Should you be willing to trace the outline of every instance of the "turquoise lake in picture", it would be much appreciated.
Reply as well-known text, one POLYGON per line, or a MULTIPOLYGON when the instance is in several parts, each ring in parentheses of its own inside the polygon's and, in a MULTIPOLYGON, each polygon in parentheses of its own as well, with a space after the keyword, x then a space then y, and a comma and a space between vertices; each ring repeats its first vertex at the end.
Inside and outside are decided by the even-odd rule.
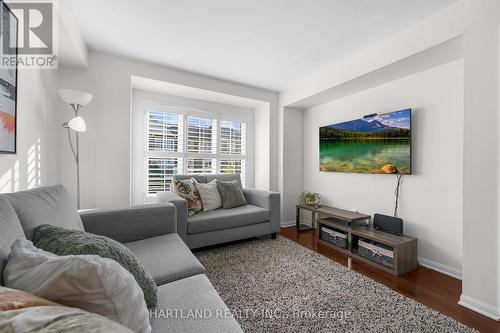
POLYGON ((333 172, 375 173, 384 173, 381 169, 386 165, 390 164, 397 167, 398 171, 403 174, 409 174, 411 170, 411 139, 403 139, 320 139, 320 171, 333 172))

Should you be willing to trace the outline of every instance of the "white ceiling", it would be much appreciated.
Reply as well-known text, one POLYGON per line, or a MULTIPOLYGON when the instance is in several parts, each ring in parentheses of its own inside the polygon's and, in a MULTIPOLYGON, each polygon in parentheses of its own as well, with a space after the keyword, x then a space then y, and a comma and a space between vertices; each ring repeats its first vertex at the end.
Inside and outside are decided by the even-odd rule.
POLYGON ((457 1, 454 0, 140 0, 69 0, 85 39, 91 49, 133 58, 278 91, 285 89, 290 83, 332 62, 339 61, 359 51, 410 26, 457 1))

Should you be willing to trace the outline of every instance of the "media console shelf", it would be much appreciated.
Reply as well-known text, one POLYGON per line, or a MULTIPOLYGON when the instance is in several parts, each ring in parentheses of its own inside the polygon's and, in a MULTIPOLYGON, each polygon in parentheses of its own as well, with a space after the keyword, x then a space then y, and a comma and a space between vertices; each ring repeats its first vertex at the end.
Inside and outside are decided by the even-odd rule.
POLYGON ((296 204, 296 227, 298 231, 302 231, 307 230, 314 229, 315 219, 317 213, 319 217, 324 216, 334 217, 335 219, 349 223, 361 222, 365 221, 368 225, 371 218, 371 216, 357 212, 354 212, 337 208, 321 205, 317 207, 296 204), (311 211, 311 226, 305 225, 300 223, 300 209, 311 211))
POLYGON ((351 268, 351 259, 353 258, 360 261, 379 268, 394 275, 399 276, 416 268, 417 266, 417 239, 405 236, 399 236, 383 232, 366 225, 357 225, 338 218, 323 211, 318 220, 317 235, 318 242, 348 255, 348 267, 351 268), (391 248, 393 252, 393 261, 392 268, 383 265, 358 255, 358 243, 360 240, 367 241, 373 241, 391 248), (337 230, 343 232, 347 235, 347 248, 342 248, 321 239, 321 230, 323 226, 331 230, 337 230))

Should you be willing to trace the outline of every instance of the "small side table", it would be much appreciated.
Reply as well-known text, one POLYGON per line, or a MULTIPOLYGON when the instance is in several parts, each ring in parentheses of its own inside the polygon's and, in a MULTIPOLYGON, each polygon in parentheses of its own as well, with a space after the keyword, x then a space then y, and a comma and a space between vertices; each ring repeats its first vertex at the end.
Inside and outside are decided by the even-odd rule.
POLYGON ((296 204, 296 227, 298 231, 313 230, 315 229, 316 208, 303 205, 296 204), (307 210, 311 212, 311 226, 305 224, 301 224, 300 221, 300 213, 301 209, 307 210))

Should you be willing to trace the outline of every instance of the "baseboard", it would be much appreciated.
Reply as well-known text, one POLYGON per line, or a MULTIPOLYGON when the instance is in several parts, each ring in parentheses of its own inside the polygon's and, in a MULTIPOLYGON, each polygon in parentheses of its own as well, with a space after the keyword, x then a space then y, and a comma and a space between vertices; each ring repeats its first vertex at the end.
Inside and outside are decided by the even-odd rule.
POLYGON ((295 220, 292 220, 288 221, 282 221, 280 225, 282 226, 280 227, 288 227, 292 226, 296 224, 296 221, 295 220))
POLYGON ((499 309, 491 305, 478 300, 463 294, 462 294, 458 303, 460 305, 471 310, 481 314, 492 319, 496 320, 500 320, 500 313, 499 309))
POLYGON ((436 262, 425 258, 419 257, 418 260, 419 265, 420 265, 433 270, 460 280, 462 279, 462 275, 461 271, 455 268, 445 265, 436 262))

